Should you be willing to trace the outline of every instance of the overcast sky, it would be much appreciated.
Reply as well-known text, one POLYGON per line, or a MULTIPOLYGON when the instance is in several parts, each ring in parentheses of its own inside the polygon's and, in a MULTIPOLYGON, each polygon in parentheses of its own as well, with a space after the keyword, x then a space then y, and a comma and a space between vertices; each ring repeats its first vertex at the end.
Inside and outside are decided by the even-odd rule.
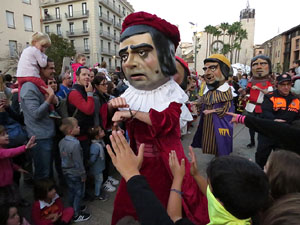
MULTIPOLYGON (((232 23, 239 20, 240 11, 246 7, 247 0, 166 0, 128 0, 133 6, 136 11, 145 11, 156 15, 178 26, 181 34, 181 40, 191 42, 193 30, 189 22, 197 23, 197 31, 203 31, 205 26, 210 25, 217 25, 223 22, 232 23)), ((281 33, 295 26, 300 24, 300 0, 249 0, 250 8, 254 8, 256 13, 255 38, 254 44, 261 44, 279 33, 281 33)))

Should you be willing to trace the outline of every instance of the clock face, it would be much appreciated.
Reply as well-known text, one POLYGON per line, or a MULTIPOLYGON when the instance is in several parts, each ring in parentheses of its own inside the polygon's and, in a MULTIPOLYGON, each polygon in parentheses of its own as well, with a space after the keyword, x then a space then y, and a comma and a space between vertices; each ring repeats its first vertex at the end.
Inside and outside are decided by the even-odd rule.
POLYGON ((211 44, 211 49, 212 53, 222 53, 222 50, 224 45, 222 41, 216 41, 211 44))

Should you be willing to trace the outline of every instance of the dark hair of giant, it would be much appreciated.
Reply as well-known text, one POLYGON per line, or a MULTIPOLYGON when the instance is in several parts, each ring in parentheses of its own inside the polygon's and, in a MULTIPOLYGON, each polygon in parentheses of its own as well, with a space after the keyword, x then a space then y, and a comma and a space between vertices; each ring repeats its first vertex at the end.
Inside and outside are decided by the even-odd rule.
POLYGON ((295 192, 300 192, 300 156, 293 152, 282 150, 278 150, 280 151, 275 151, 271 153, 268 160, 267 167, 267 175, 269 180, 272 198, 276 199, 284 195, 295 192))
POLYGON ((251 59, 251 64, 250 62, 251 68, 250 74, 252 77, 252 64, 258 59, 262 59, 267 61, 269 66, 269 74, 272 74, 272 68, 271 61, 269 57, 264 55, 258 55, 256 56, 251 59))
POLYGON ((234 216, 240 219, 247 219, 254 215, 267 204, 269 197, 269 183, 266 175, 258 165, 244 158, 237 156, 222 156, 214 159, 209 163, 207 170, 207 175, 211 185, 214 196, 221 201, 225 209, 234 216))
POLYGON ((137 25, 129 27, 121 34, 120 40, 121 42, 132 36, 147 33, 149 33, 151 36, 156 49, 162 73, 166 76, 170 76, 174 75, 177 71, 176 69, 175 56, 175 47, 172 41, 165 36, 164 34, 153 28, 149 26, 145 25, 137 25))
POLYGON ((300 193, 291 193, 293 194, 288 194, 283 196, 274 202, 271 207, 266 210, 262 216, 262 220, 260 222, 261 225, 299 225, 300 219, 300 193))

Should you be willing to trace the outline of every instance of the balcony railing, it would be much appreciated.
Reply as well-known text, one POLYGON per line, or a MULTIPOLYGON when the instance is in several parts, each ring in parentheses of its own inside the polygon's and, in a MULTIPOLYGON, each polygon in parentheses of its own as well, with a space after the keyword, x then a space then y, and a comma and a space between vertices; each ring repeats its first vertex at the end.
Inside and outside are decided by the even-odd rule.
POLYGON ((101 51, 100 52, 101 54, 110 56, 114 55, 114 51, 113 51, 110 49, 103 48, 99 50, 101 51))
POLYGON ((44 16, 43 20, 42 20, 44 24, 49 23, 57 22, 61 22, 61 16, 59 15, 58 17, 47 14, 47 15, 44 16))
POLYGON ((54 5, 58 5, 62 3, 73 3, 75 1, 82 1, 80 0, 41 0, 40 6, 43 7, 48 7, 54 5))
POLYGON ((100 30, 100 37, 110 40, 114 39, 113 38, 113 37, 110 33, 106 31, 100 30))
POLYGON ((78 53, 82 53, 89 54, 90 53, 90 49, 87 45, 86 47, 75 47, 76 52, 78 53))
POLYGON ((113 24, 113 19, 110 17, 107 16, 109 15, 102 13, 99 15, 99 19, 104 22, 111 24, 113 24))
POLYGON ((100 4, 101 3, 114 12, 120 17, 121 17, 123 16, 120 8, 116 5, 115 5, 108 0, 99 0, 100 4))
POLYGON ((88 36, 89 34, 89 29, 75 29, 71 31, 66 31, 66 33, 67 37, 71 37, 82 36, 88 36))
POLYGON ((113 36, 113 40, 117 43, 119 44, 120 42, 120 37, 118 36, 113 36))
POLYGON ((89 17, 89 10, 85 10, 87 11, 75 11, 71 14, 73 15, 71 15, 67 13, 65 13, 65 18, 66 16, 67 20, 72 20, 81 18, 85 18, 89 17))
POLYGON ((113 26, 119 30, 123 29, 122 28, 121 24, 119 23, 115 23, 112 25, 115 25, 113 26))

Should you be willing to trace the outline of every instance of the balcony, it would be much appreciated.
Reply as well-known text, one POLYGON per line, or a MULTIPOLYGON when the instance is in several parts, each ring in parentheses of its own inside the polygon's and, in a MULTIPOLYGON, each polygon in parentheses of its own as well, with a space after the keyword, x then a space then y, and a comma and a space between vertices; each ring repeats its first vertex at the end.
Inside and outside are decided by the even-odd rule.
POLYGON ((120 42, 120 37, 118 36, 113 36, 113 41, 114 39, 115 43, 119 44, 120 42))
POLYGON ((100 48, 100 52, 102 55, 113 56, 114 55, 114 51, 113 51, 110 49, 102 48, 101 50, 100 48))
POLYGON ((72 15, 70 16, 69 14, 65 13, 65 18, 66 16, 67 20, 72 20, 84 18, 88 18, 89 16, 89 10, 85 10, 87 11, 74 11, 72 15))
POLYGON ((113 39, 112 35, 108 32, 101 30, 100 31, 100 37, 101 37, 108 40, 112 40, 113 39))
POLYGON ((73 37, 88 36, 89 34, 89 29, 75 29, 71 31, 66 31, 67 38, 68 37, 70 38, 73 37))
POLYGON ((101 3, 108 8, 118 15, 119 17, 123 17, 123 15, 121 11, 118 6, 115 5, 108 0, 99 0, 99 3, 101 3))
POLYGON ((115 28, 121 31, 122 29, 122 25, 119 23, 115 23, 113 24, 115 28))
POLYGON ((50 14, 46 14, 42 20, 43 24, 47 24, 57 22, 61 22, 62 20, 61 21, 61 16, 59 15, 58 17, 49 15, 50 14))
POLYGON ((43 7, 47 7, 52 6, 59 5, 63 3, 73 3, 75 1, 83 1, 81 0, 41 0, 40 2, 40 6, 43 7))
POLYGON ((99 19, 104 22, 109 24, 113 24, 113 19, 107 16, 109 15, 102 13, 99 15, 99 19))

